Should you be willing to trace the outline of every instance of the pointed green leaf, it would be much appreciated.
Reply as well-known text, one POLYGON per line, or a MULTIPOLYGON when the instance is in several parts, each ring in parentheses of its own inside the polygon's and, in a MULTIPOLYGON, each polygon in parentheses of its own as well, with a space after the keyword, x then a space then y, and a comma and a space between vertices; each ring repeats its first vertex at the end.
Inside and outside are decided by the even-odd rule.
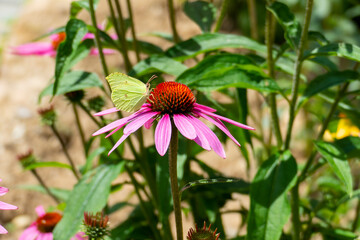
MULTIPOLYGON (((60 200, 62 201, 66 201, 68 198, 70 194, 70 190, 57 188, 49 188, 50 192, 60 200)), ((47 194, 47 191, 40 185, 29 185, 25 184, 16 186, 22 189, 26 189, 40 192, 44 194, 47 194)))
POLYGON ((314 57, 315 56, 321 55, 330 56, 336 56, 345 58, 351 60, 355 61, 360 62, 360 47, 357 46, 352 44, 344 43, 333 43, 326 45, 305 53, 303 57, 303 60, 314 57))
MULTIPOLYGON (((79 1, 75 1, 71 2, 70 15, 73 18, 75 18, 79 12, 83 9, 86 9, 89 13, 90 11, 89 1, 87 0, 77 0, 79 1)), ((99 0, 93 0, 94 9, 96 9, 98 4, 99 0)))
POLYGON ((147 74, 158 72, 166 73, 171 75, 178 76, 182 73, 187 69, 188 69, 186 66, 179 62, 163 55, 153 55, 148 58, 137 63, 129 73, 129 75, 139 77, 144 75, 147 74))
POLYGON ((227 48, 241 48, 253 50, 259 52, 266 53, 266 46, 255 41, 247 37, 229 34, 213 33, 207 33, 198 35, 188 40, 181 42, 170 48, 166 51, 166 55, 172 58, 182 61, 193 57, 199 54, 220 49, 227 48))
POLYGON ((347 137, 337 140, 334 142, 336 146, 340 148, 347 156, 347 158, 352 158, 359 157, 360 155, 360 138, 355 136, 350 136, 348 137, 347 137))
POLYGON ((95 212, 100 211, 105 207, 110 191, 111 183, 124 168, 124 161, 118 164, 102 165, 92 171, 87 173, 74 187, 66 203, 66 206, 62 220, 56 226, 54 230, 54 239, 61 240, 68 240, 79 230, 83 217, 84 211, 88 211, 95 212))
POLYGON ((347 158, 346 154, 338 147, 334 144, 322 141, 315 141, 315 146, 321 155, 325 158, 336 175, 341 181, 345 186, 347 191, 348 195, 352 196, 353 187, 351 171, 347 158))
POLYGON ((214 5, 212 3, 203 1, 186 1, 184 4, 183 8, 186 15, 198 25, 203 32, 210 32, 211 28, 212 25, 215 20, 216 16, 216 9, 214 5))
POLYGON ((289 150, 281 154, 276 154, 271 157, 261 165, 250 187, 250 196, 251 200, 247 231, 247 239, 252 240, 278 240, 281 235, 283 226, 285 225, 289 218, 291 213, 290 204, 287 195, 288 191, 294 186, 297 177, 297 165, 295 160, 289 150))
MULTIPOLYGON (((83 38, 87 32, 87 28, 86 24, 82 21, 77 19, 70 19, 67 24, 65 29, 66 37, 65 41, 60 44, 58 48, 56 57, 55 74, 55 79, 53 91, 54 96, 57 92, 59 83, 66 72, 77 62, 86 56, 87 56, 90 50, 90 44, 83 45, 80 52, 77 50, 83 38)), ((86 42, 89 43, 89 41, 86 42)))
POLYGON ((70 165, 58 162, 37 162, 29 165, 24 169, 29 170, 30 170, 42 167, 52 167, 63 168, 72 169, 72 167, 70 165))

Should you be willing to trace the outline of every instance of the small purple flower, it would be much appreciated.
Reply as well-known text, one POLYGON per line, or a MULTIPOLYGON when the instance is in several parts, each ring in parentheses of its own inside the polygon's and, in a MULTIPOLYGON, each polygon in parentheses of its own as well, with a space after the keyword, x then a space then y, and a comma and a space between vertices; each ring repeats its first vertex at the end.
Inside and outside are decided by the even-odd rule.
MULTIPOLYGON (((212 123, 220 129, 239 146, 239 142, 234 138, 224 124, 223 121, 244 129, 250 130, 254 130, 254 128, 237 122, 219 115, 215 114, 216 110, 207 106, 196 103, 195 97, 189 88, 183 84, 175 82, 164 82, 159 84, 152 91, 146 103, 138 111, 127 117, 115 121, 100 129, 92 135, 95 136, 106 132, 111 131, 106 137, 110 136, 124 126, 123 135, 108 153, 110 154, 131 134, 136 131, 142 126, 150 128, 156 119, 158 122, 155 131, 155 145, 158 152, 162 157, 165 154, 169 146, 172 130, 172 121, 181 134, 185 137, 194 141, 203 148, 210 151, 212 148, 221 158, 226 158, 224 149, 220 141, 213 131, 204 123, 198 118, 202 117, 212 123)), ((95 114, 95 116, 101 116, 119 111, 117 108, 111 108, 95 114)))

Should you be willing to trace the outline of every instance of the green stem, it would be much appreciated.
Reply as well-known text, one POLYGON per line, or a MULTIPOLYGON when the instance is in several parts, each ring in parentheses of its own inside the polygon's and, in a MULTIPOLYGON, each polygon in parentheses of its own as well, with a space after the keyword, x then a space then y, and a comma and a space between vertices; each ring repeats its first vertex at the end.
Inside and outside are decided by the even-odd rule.
POLYGON ((77 179, 78 180, 80 180, 80 178, 75 166, 74 162, 68 152, 65 144, 56 128, 54 124, 50 126, 53 132, 59 141, 65 155, 68 161, 72 168, 73 169, 71 169, 74 175, 77 179))
MULTIPOLYGON (((274 36, 272 32, 273 32, 273 24, 274 18, 270 11, 267 10, 266 13, 265 35, 265 39, 267 47, 267 60, 269 75, 271 78, 275 79, 275 77, 274 62, 272 52, 273 54, 273 38, 274 36)), ((279 124, 279 120, 277 112, 276 95, 275 93, 271 93, 269 96, 269 103, 273 128, 277 141, 277 145, 279 149, 282 145, 282 138, 279 124)), ((270 137, 271 140, 271 134, 269 137, 270 137)))
MULTIPOLYGON (((108 76, 109 74, 103 51, 102 45, 100 40, 99 31, 97 26, 97 22, 93 5, 93 0, 89 0, 89 5, 91 18, 93 27, 96 29, 95 34, 95 42, 97 49, 98 47, 99 55, 100 59, 103 70, 105 76, 108 76)), ((108 86, 110 90, 110 86, 108 84, 108 86)))
POLYGON ((293 188, 291 191, 291 209, 292 215, 293 233, 293 239, 295 240, 299 240, 300 238, 301 228, 300 215, 299 210, 300 206, 299 201, 299 183, 297 183, 293 188))
POLYGON ((82 143, 85 153, 86 157, 87 156, 86 149, 86 141, 85 139, 83 130, 81 124, 77 108, 75 103, 72 103, 72 105, 76 121, 76 122, 79 132, 82 143))
POLYGON ((118 21, 120 28, 120 38, 119 38, 122 48, 122 54, 124 59, 125 67, 125 68, 128 73, 131 69, 132 68, 130 60, 129 60, 127 43, 126 39, 126 35, 125 24, 123 18, 123 16, 121 6, 119 0, 115 0, 115 4, 118 15, 118 21))
POLYGON ((53 194, 52 194, 50 190, 46 185, 39 175, 38 174, 35 169, 32 169, 31 171, 34 176, 35 176, 38 181, 48 194, 49 196, 53 198, 54 201, 58 204, 60 203, 59 199, 53 194))
POLYGON ((168 0, 168 8, 170 20, 172 32, 173 34, 174 42, 176 43, 180 42, 180 39, 177 32, 176 25, 176 18, 175 13, 173 0, 168 0))
POLYGON ((170 177, 171 189, 173 200, 173 204, 175 216, 176 232, 177 240, 183 240, 182 217, 181 213, 180 198, 177 175, 177 162, 178 140, 178 131, 173 122, 174 121, 171 121, 172 129, 169 151, 169 171, 170 177))
POLYGON ((251 37, 256 40, 258 40, 258 33, 257 22, 257 18, 256 7, 255 0, 247 0, 248 9, 250 21, 251 37))
POLYGON ((141 60, 139 51, 138 47, 136 34, 134 22, 134 18, 132 12, 131 1, 129 0, 127 0, 127 4, 128 12, 130 20, 131 26, 131 32, 133 40, 133 46, 136 54, 137 62, 139 62, 141 60))
POLYGON ((297 100, 301 69, 303 60, 302 61, 303 54, 307 40, 308 30, 311 18, 313 2, 313 0, 307 0, 305 15, 305 20, 303 28, 301 35, 299 46, 297 50, 297 56, 295 61, 295 65, 291 94, 291 99, 289 113, 289 120, 285 142, 284 147, 285 150, 289 148, 291 137, 293 124, 295 117, 295 111, 297 100))
POLYGON ((214 31, 214 32, 218 32, 219 31, 225 16, 227 10, 230 2, 230 0, 223 0, 223 1, 220 14, 215 26, 214 31))
POLYGON ((352 227, 352 231, 355 232, 360 221, 360 199, 358 199, 356 210, 356 213, 354 221, 352 227))

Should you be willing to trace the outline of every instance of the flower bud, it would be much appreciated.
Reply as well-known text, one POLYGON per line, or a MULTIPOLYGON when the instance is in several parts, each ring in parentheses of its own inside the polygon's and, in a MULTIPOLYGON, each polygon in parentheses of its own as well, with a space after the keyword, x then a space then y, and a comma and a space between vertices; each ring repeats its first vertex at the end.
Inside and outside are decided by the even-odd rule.
POLYGON ((29 149, 28 151, 22 154, 18 154, 17 157, 17 158, 21 164, 23 168, 27 168, 30 165, 34 163, 36 163, 36 159, 34 155, 33 156, 33 152, 32 149, 29 149))
POLYGON ((195 231, 192 227, 188 232, 187 239, 190 240, 220 240, 219 235, 220 237, 220 233, 218 233, 216 234, 217 229, 214 230, 216 231, 213 231, 209 228, 211 228, 211 223, 207 229, 206 226, 206 222, 204 222, 204 224, 203 228, 198 228, 197 224, 195 224, 195 231))
POLYGON ((80 102, 83 98, 85 95, 84 91, 82 90, 76 90, 78 91, 74 91, 66 93, 65 95, 70 102, 75 103, 80 102))
POLYGON ((55 124, 56 118, 56 113, 54 109, 53 105, 49 105, 51 106, 44 108, 40 108, 39 107, 38 112, 41 117, 41 120, 44 125, 48 125, 50 126, 54 124, 55 124))
POLYGON ((105 100, 100 96, 96 96, 98 97, 94 97, 88 100, 88 105, 90 109, 95 111, 96 112, 100 112, 104 106, 105 104, 105 100))

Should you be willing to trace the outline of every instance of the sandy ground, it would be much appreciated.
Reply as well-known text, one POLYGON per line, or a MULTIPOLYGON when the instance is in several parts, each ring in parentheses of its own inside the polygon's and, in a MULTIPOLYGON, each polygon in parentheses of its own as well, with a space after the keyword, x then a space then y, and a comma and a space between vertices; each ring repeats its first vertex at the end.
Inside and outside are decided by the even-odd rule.
MULTIPOLYGON (((10 54, 9 47, 29 42, 51 29, 64 25, 68 18, 70 0, 31 0, 26 2, 21 10, 18 18, 12 25, 12 29, 6 39, 0 68, 0 106, 1 112, 0 137, 0 178, 4 180, 0 185, 11 189, 1 200, 15 205, 20 208, 16 211, 0 211, 0 223, 6 226, 10 234, 0 236, 0 239, 16 239, 24 228, 35 219, 35 206, 42 205, 46 207, 55 205, 54 201, 49 197, 39 193, 19 188, 20 184, 37 184, 36 179, 28 172, 24 172, 16 159, 16 155, 32 149, 39 160, 66 162, 58 142, 47 127, 41 125, 37 112, 38 106, 47 106, 48 99, 43 100, 40 105, 38 103, 38 94, 50 81, 54 72, 54 59, 49 57, 28 56, 23 57, 10 54)), ((151 31, 171 32, 167 14, 165 1, 155 0, 133 0, 134 13, 136 26, 140 39, 147 40, 160 45, 165 49, 169 44, 153 37, 140 36, 151 31)), ((69 151, 79 165, 84 162, 80 140, 74 127, 74 116, 70 105, 63 98, 59 97, 53 101, 59 117, 58 127, 62 135, 66 140, 69 151)), ((238 150, 232 151, 234 145, 227 144, 228 159, 223 161, 213 153, 207 153, 202 156, 212 166, 222 168, 229 176, 241 177, 245 164, 238 150)), ((47 168, 38 170, 49 186, 68 188, 76 182, 70 171, 47 168)), ((184 14, 178 13, 177 17, 179 34, 185 39, 200 32, 196 25, 191 22, 184 14)), ((103 77, 98 58, 90 57, 76 66, 77 68, 96 72, 103 77)), ((121 55, 107 56, 111 70, 122 68, 121 55)), ((91 122, 85 122, 85 133, 88 137, 97 128, 91 122)), ((227 221, 230 228, 228 233, 235 230, 240 219, 234 219, 230 217, 227 221)), ((99 23, 106 16, 108 11, 105 6, 100 5, 98 13, 99 23)), ((80 17, 89 23, 89 15, 85 12, 81 12, 80 17)), ((192 221, 188 220, 184 227, 186 229, 191 226, 192 221)), ((91 92, 86 94, 91 97, 91 92)))

